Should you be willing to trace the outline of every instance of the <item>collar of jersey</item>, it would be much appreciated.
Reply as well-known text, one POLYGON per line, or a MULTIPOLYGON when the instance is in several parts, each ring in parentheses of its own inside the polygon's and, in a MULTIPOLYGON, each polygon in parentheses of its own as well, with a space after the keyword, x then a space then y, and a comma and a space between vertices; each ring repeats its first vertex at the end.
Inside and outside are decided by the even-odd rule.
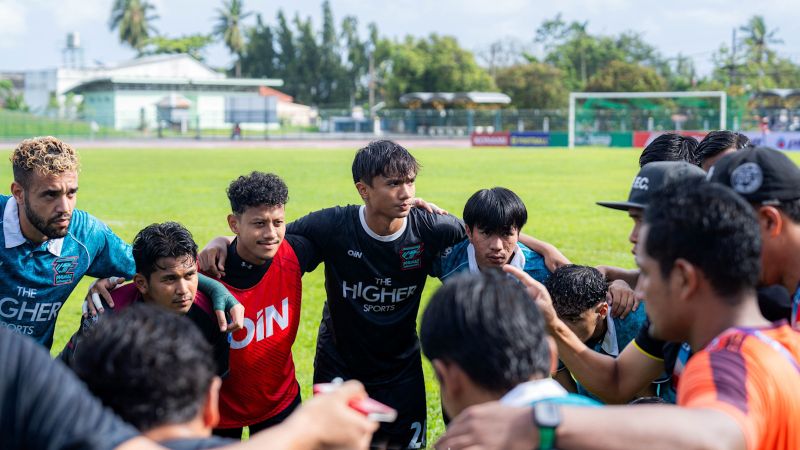
MULTIPOLYGON (((3 232, 6 249, 17 247, 27 242, 21 230, 19 219, 18 205, 15 198, 11 197, 7 202, 3 214, 3 232)), ((47 251, 56 256, 60 256, 63 244, 63 238, 57 239, 49 239, 46 244, 47 251)))
MULTIPOLYGON (((517 248, 508 264, 518 268, 524 270, 526 260, 521 248, 519 244, 517 244, 517 248)), ((470 243, 467 247, 467 252, 469 269, 470 273, 478 273, 480 270, 476 260, 474 246, 470 243)))
POLYGON ((533 380, 519 384, 501 398, 500 403, 510 406, 528 406, 535 402, 545 399, 564 397, 569 393, 557 382, 551 378, 533 380))
POLYGON ((390 242, 395 240, 399 238, 404 232, 407 226, 407 217, 403 218, 403 222, 401 228, 396 232, 390 235, 383 236, 376 233, 370 229, 366 221, 365 212, 365 205, 361 205, 359 209, 359 217, 361 225, 364 231, 371 237, 379 241, 386 242, 390 242))
POLYGON ((617 340, 617 336, 615 328, 615 323, 611 316, 611 312, 609 311, 606 317, 607 326, 607 330, 604 337, 601 347, 607 354, 615 357, 619 355, 619 348, 617 340))

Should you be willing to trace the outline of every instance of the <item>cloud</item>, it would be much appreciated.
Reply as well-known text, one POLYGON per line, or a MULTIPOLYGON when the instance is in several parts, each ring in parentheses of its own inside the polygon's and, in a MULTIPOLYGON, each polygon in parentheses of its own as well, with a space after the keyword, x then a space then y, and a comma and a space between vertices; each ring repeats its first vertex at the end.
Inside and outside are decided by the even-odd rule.
POLYGON ((5 48, 12 48, 20 44, 21 38, 26 33, 26 10, 22 4, 4 2, 0 2, 0 47, 5 48))

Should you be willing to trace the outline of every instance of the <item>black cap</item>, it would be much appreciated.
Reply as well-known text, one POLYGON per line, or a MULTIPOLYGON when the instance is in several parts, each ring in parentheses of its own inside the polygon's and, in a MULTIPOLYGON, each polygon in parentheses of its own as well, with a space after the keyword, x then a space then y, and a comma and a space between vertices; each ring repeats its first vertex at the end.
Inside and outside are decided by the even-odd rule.
POLYGON ((634 179, 627 202, 597 202, 598 205, 620 210, 628 210, 632 208, 644 209, 648 204, 653 193, 670 183, 677 181, 694 180, 704 179, 706 175, 704 171, 698 167, 683 161, 661 161, 645 164, 634 179))
POLYGON ((758 147, 739 150, 723 157, 709 170, 708 177, 710 181, 723 184, 731 188, 751 203, 768 204, 778 204, 783 201, 800 199, 800 168, 782 152, 766 147, 758 147))

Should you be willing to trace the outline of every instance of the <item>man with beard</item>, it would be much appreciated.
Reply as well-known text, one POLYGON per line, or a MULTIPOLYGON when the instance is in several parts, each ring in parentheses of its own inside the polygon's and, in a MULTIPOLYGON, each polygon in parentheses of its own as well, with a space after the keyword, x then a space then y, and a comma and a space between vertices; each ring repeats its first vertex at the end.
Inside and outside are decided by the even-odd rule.
MULTIPOLYGON (((0 196, 0 208, 2 215, 0 262, 4 275, 0 280, 0 325, 18 333, 29 336, 47 348, 51 347, 58 312, 82 277, 86 275, 104 279, 98 286, 110 289, 120 281, 108 280, 113 277, 131 278, 136 271, 130 247, 100 221, 86 212, 75 209, 78 189, 78 158, 72 147, 52 136, 25 140, 17 146, 11 157, 14 180, 11 185, 12 196, 0 196)), ((213 297, 216 310, 223 309, 224 297, 230 297, 225 289, 214 280, 201 280, 201 290, 213 297)), ((219 326, 224 331, 224 313, 218 311, 219 326)), ((243 317, 243 308, 237 304, 236 309, 236 317, 243 317)), ((108 295, 106 299, 113 308, 113 299, 108 295)), ((94 304, 100 305, 99 293, 94 304)), ((236 323, 240 325, 243 320, 237 318, 236 323)))

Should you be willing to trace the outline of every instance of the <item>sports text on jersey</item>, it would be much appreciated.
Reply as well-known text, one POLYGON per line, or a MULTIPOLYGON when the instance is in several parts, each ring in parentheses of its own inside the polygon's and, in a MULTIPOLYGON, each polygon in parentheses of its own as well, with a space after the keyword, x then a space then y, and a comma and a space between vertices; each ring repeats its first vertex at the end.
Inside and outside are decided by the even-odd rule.
POLYGON ((413 296, 417 289, 416 285, 401 287, 391 287, 392 282, 391 278, 375 278, 375 285, 367 284, 360 281, 353 284, 348 284, 347 281, 342 281, 342 297, 346 299, 356 300, 360 299, 370 303, 362 305, 364 312, 387 312, 395 310, 395 304, 404 301, 413 296))

